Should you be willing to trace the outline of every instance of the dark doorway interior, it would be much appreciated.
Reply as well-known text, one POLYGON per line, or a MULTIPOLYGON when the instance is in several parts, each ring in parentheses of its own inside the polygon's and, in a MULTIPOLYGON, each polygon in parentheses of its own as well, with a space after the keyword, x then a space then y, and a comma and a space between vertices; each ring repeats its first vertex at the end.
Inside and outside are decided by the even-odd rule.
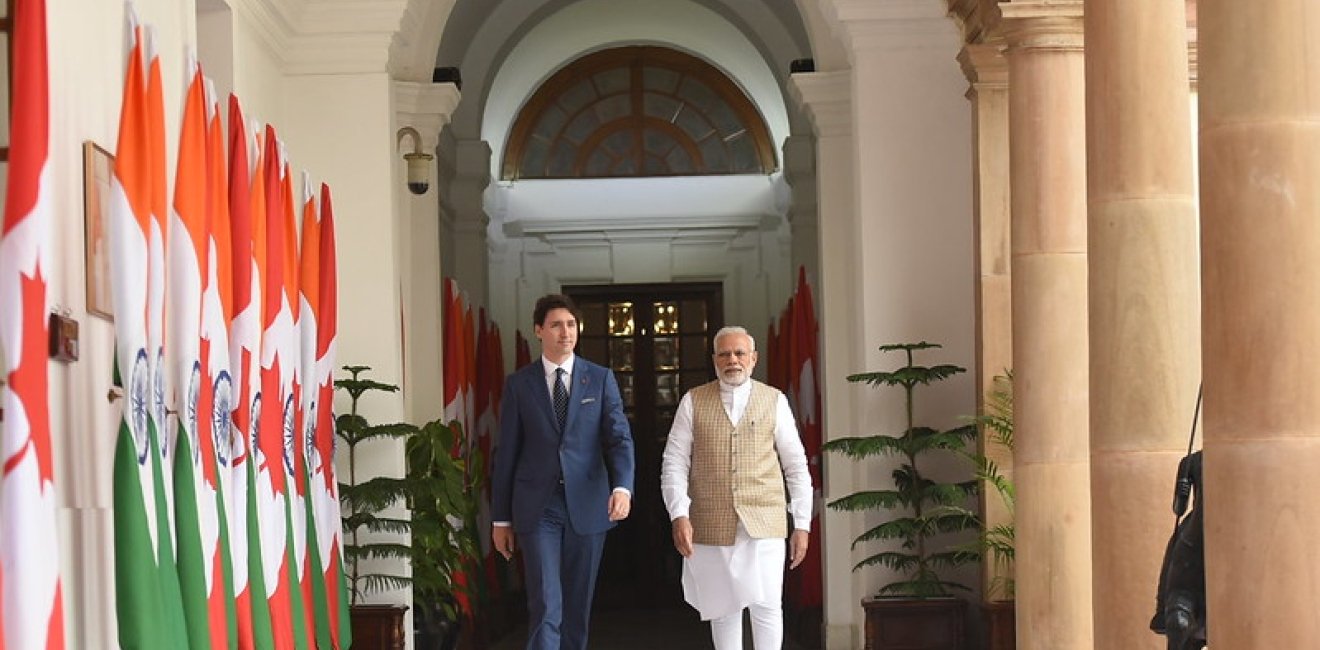
POLYGON ((679 399, 686 390, 715 378, 710 356, 712 335, 723 325, 722 285, 718 283, 677 283, 593 286, 564 286, 564 293, 572 297, 582 311, 578 355, 613 369, 621 389, 626 413, 632 426, 636 455, 636 480, 632 515, 608 535, 595 600, 595 610, 684 608, 680 582, 681 559, 672 545, 668 517, 659 490, 661 457, 679 399))

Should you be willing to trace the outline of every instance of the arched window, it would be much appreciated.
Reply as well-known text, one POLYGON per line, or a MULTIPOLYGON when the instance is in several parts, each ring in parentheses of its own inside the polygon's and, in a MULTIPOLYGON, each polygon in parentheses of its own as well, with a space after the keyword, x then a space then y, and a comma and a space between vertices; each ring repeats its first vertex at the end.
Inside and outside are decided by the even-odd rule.
POLYGON ((513 125, 502 165, 502 178, 580 178, 771 173, 777 165, 767 126, 756 107, 727 76, 703 60, 674 50, 654 47, 621 47, 597 52, 580 58, 548 78, 523 107, 513 125))

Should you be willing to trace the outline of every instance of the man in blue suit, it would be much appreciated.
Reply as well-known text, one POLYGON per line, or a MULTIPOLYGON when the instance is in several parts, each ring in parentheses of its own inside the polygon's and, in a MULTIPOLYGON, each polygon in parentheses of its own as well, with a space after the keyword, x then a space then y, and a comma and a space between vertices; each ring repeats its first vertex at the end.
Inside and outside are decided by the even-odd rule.
POLYGON ((610 370, 573 355, 579 333, 576 307, 566 295, 549 295, 538 300, 534 310, 534 332, 542 346, 542 358, 508 375, 502 398, 499 440, 494 455, 492 489, 493 547, 508 560, 518 545, 523 549, 529 614, 528 650, 586 650, 593 591, 607 531, 629 515, 634 479, 634 446, 616 380, 610 370))

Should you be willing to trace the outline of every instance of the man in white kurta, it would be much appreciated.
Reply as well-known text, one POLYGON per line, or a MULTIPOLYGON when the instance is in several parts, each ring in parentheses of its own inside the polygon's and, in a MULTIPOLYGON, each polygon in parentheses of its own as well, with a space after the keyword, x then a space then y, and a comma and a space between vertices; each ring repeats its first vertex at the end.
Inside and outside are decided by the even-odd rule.
POLYGON ((787 400, 781 392, 749 377, 757 361, 754 338, 742 327, 726 327, 715 334, 713 359, 720 380, 695 388, 682 396, 663 457, 661 481, 662 494, 672 521, 674 544, 684 559, 682 581, 686 600, 711 624, 715 650, 742 650, 742 611, 750 610, 755 650, 780 650, 783 638, 782 588, 786 546, 790 568, 796 568, 806 556, 813 492, 804 449, 787 400), (789 513, 794 530, 789 536, 789 513))

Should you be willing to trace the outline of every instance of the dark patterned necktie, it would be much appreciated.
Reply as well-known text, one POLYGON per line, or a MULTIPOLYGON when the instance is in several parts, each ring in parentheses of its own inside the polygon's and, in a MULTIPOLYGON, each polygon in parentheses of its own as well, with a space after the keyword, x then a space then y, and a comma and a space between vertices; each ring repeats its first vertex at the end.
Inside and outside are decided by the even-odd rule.
POLYGON ((557 368, 555 384, 553 394, 554 407, 559 427, 561 431, 565 428, 569 402, 568 392, 564 383, 566 373, 563 368, 557 368))

